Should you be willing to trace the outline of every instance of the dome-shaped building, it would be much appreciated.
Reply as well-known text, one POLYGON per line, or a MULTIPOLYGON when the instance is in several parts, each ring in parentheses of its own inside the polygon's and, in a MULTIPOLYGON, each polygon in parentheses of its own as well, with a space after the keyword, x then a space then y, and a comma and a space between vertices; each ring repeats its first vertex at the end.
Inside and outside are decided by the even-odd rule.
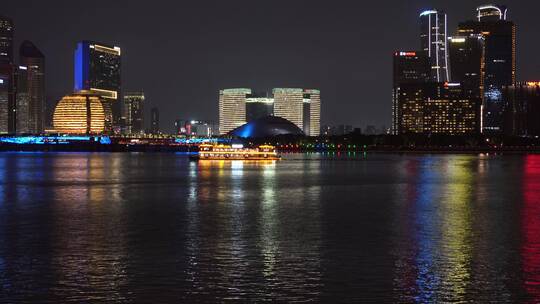
POLYGON ((111 119, 111 112, 98 96, 83 92, 78 93, 66 96, 60 100, 55 109, 53 116, 53 126, 55 131, 59 133, 72 134, 101 134, 107 132, 111 119))
POLYGON ((299 128, 293 123, 283 118, 274 116, 269 116, 254 120, 239 127, 231 131, 229 134, 233 136, 245 138, 262 138, 278 136, 283 135, 294 135, 299 136, 304 135, 303 131, 299 128))

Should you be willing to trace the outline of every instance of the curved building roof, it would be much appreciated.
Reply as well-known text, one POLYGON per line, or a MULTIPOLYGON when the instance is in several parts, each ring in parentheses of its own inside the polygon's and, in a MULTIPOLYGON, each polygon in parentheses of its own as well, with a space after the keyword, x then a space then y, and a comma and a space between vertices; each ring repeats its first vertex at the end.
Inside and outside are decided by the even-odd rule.
POLYGON ((235 136, 245 138, 261 138, 277 136, 282 135, 304 135, 301 129, 291 122, 283 118, 274 116, 268 116, 258 119, 254 120, 239 127, 231 131, 229 134, 235 136))
POLYGON ((500 5, 487 4, 485 5, 480 6, 477 8, 478 16, 478 21, 491 21, 506 20, 507 18, 507 10, 506 6, 500 5))

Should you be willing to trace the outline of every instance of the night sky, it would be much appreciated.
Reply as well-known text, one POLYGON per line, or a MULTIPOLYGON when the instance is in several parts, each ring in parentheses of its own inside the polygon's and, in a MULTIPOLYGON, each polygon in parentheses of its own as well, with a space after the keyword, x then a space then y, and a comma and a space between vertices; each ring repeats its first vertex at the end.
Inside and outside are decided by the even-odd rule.
MULTIPOLYGON (((420 46, 418 16, 422 10, 433 7, 447 11, 449 19, 449 35, 455 31, 458 22, 474 18, 476 6, 487 2, 466 0, 424 1, 266 1, 261 0, 241 1, 181 1, 143 0, 120 1, 104 0, 83 1, 37 0, 33 1, 5 0, 0 4, 0 13, 12 18, 15 22, 16 50, 24 39, 32 40, 45 55, 47 62, 47 97, 51 108, 61 96, 73 92, 73 53, 77 40, 90 40, 120 46, 122 50, 122 91, 144 90, 148 101, 147 110, 152 106, 158 106, 161 112, 161 125, 163 130, 172 131, 174 118, 218 120, 218 90, 222 88, 247 87, 259 91, 270 90, 275 87, 321 88, 323 124, 350 124, 363 127, 368 124, 389 126, 391 117, 392 54, 394 50, 405 49, 415 50, 420 46)), ((540 29, 540 1, 509 1, 509 18, 518 25, 518 80, 540 80, 540 41, 538 33, 540 29)))

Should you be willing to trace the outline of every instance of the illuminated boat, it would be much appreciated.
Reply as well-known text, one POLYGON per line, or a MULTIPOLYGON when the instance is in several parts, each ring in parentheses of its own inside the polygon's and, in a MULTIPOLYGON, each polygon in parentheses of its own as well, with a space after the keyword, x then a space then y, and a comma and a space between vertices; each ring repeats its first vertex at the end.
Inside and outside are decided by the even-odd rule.
POLYGON ((274 146, 266 145, 262 145, 256 148, 245 148, 241 145, 217 145, 203 144, 199 146, 199 152, 191 158, 198 160, 279 160, 280 156, 278 155, 274 146))

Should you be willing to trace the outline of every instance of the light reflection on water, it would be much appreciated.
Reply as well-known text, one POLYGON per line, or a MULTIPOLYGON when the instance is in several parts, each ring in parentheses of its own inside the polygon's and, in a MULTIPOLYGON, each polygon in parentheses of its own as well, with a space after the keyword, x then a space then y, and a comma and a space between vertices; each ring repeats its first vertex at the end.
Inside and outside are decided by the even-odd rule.
POLYGON ((540 302, 540 156, 439 155, 291 154, 283 161, 258 162, 214 161, 191 162, 183 155, 133 153, 3 153, 0 157, 0 302, 146 302, 243 300, 422 302, 540 302))

